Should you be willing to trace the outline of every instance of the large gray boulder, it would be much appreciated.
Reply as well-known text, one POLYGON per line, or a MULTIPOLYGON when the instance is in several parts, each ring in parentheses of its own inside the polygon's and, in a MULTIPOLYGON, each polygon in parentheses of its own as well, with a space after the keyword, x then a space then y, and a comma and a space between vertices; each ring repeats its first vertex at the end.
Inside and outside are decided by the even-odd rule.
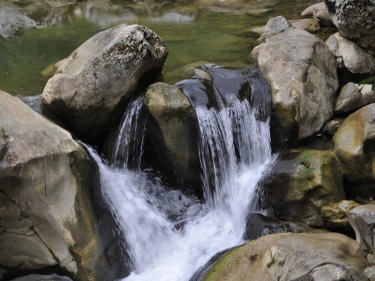
POLYGON ((72 138, 69 132, 62 129, 32 110, 18 99, 0 91, 0 208, 0 271, 7 279, 7 274, 16 274, 20 270, 34 272, 40 269, 51 266, 58 266, 64 271, 83 280, 102 280, 109 271, 109 265, 101 251, 100 241, 95 223, 88 185, 91 162, 85 150, 76 142, 72 138), (99 276, 100 271, 105 274, 99 276))
POLYGON ((151 79, 160 72, 168 53, 168 51, 161 38, 147 27, 136 25, 120 25, 99 33, 88 40, 72 53, 59 68, 54 76, 50 78, 43 92, 43 104, 54 113, 75 133, 83 140, 94 141, 104 135, 112 127, 118 124, 127 103, 134 93, 137 87, 151 79))
POLYGON ((371 0, 369 1, 347 0, 325 0, 328 10, 331 15, 332 20, 342 36, 351 40, 357 43, 364 48, 375 49, 375 2, 371 0))
POLYGON ((364 198, 374 198, 375 194, 374 165, 374 158, 375 154, 373 148, 375 144, 375 104, 373 103, 358 110, 345 119, 333 138, 334 147, 333 149, 335 154, 340 160, 343 166, 344 176, 346 180, 347 184, 346 188, 354 198, 357 196, 364 198))
POLYGON ((366 262, 361 249, 355 240, 343 235, 336 233, 304 233, 300 234, 288 233, 274 234, 264 236, 245 245, 229 252, 214 265, 202 279, 196 280, 212 281, 221 280, 229 281, 260 280, 264 281, 285 280, 302 281, 306 280, 317 281, 335 281, 339 280, 362 281, 367 280, 363 274, 363 270, 366 266, 366 262))
POLYGON ((332 116, 335 96, 338 86, 338 79, 335 59, 327 46, 317 37, 303 30, 293 28, 287 20, 281 17, 269 19, 266 30, 266 42, 261 49, 258 56, 259 68, 272 87, 273 105, 275 116, 273 131, 273 139, 278 139, 281 145, 295 146, 298 141, 311 136, 319 131, 332 116))
POLYGON ((321 214, 321 207, 338 202, 345 199, 345 193, 343 187, 343 177, 339 159, 330 151, 306 150, 297 152, 287 152, 281 153, 275 162, 271 167, 269 173, 265 175, 259 185, 265 196, 265 203, 270 205, 276 217, 285 221, 294 221, 306 224, 313 227, 323 227, 324 223, 321 214))

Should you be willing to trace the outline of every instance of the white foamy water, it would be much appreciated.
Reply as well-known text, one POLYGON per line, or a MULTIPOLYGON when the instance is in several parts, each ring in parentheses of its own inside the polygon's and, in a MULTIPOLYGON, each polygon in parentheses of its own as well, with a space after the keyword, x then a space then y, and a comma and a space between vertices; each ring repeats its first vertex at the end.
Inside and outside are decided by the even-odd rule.
POLYGON ((253 111, 246 102, 237 102, 230 108, 224 108, 219 111, 200 108, 196 110, 200 129, 200 153, 206 199, 206 203, 200 203, 194 198, 189 198, 177 191, 168 190, 157 179, 148 177, 146 173, 110 167, 102 163, 98 156, 94 156, 99 164, 101 185, 106 200, 124 234, 124 238, 127 242, 126 247, 133 264, 133 272, 124 281, 188 281, 196 271, 207 263, 212 256, 221 251, 243 243, 243 237, 247 215, 252 208, 252 203, 256 198, 256 185, 271 158, 269 127, 268 122, 257 121, 253 111), (235 144, 238 148, 239 160, 235 152, 235 144), (173 221, 168 218, 174 217, 173 221))

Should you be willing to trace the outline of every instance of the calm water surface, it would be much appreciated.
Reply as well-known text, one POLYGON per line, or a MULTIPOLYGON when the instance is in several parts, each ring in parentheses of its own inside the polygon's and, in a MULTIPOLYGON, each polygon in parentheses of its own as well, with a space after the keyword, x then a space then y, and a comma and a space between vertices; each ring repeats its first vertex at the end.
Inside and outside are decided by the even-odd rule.
POLYGON ((28 96, 41 94, 49 77, 47 67, 65 58, 82 43, 98 32, 119 24, 141 24, 150 28, 163 38, 170 52, 163 71, 164 83, 174 83, 188 75, 185 70, 189 64, 198 65, 207 62, 228 66, 246 66, 255 62, 248 56, 252 48, 257 45, 255 40, 260 36, 250 31, 252 27, 265 25, 268 19, 275 16, 282 15, 289 19, 298 19, 304 8, 321 1, 292 0, 254 1, 254 8, 245 10, 218 9, 215 5, 199 5, 193 1, 181 1, 185 4, 135 4, 131 1, 124 1, 116 0, 108 2, 97 2, 93 1, 74 3, 76 0, 52 0, 8 1, 0 0, 0 89, 14 95, 28 96))

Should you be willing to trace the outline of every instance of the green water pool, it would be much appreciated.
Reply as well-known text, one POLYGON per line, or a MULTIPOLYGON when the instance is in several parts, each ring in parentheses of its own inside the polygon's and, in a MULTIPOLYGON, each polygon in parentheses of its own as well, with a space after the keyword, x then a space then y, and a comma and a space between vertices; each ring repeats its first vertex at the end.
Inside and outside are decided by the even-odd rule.
POLYGON ((264 5, 258 0, 259 8, 245 11, 214 9, 215 5, 200 6, 193 1, 179 1, 175 3, 137 4, 132 1, 122 1, 118 0, 102 2, 89 1, 85 2, 79 2, 64 0, 27 1, 21 0, 15 2, 0 0, 0 90, 5 91, 13 95, 30 96, 41 94, 46 83, 49 78, 45 73, 47 67, 65 58, 82 43, 98 32, 118 24, 141 24, 150 28, 163 38, 169 50, 169 55, 163 70, 163 80, 167 83, 174 83, 184 78, 186 66, 190 64, 197 65, 208 62, 226 66, 247 66, 256 63, 249 55, 253 47, 257 45, 256 39, 260 36, 250 31, 253 27, 265 25, 268 19, 275 16, 282 15, 289 19, 298 19, 303 9, 320 1, 285 0, 269 1, 264 5))

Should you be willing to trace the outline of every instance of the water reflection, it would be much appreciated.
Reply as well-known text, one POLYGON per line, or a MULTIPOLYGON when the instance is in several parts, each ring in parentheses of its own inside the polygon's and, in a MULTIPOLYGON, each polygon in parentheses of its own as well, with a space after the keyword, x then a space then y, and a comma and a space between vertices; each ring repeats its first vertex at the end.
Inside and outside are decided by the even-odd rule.
POLYGON ((0 36, 7 38, 15 36, 17 32, 27 29, 36 27, 37 25, 35 21, 28 17, 24 11, 11 3, 5 2, 0 2, 0 36))
POLYGON ((100 0, 82 2, 77 0, 32 0, 24 1, 0 0, 0 89, 15 95, 36 95, 41 93, 48 78, 41 74, 46 67, 67 57, 72 51, 97 32, 119 24, 139 24, 147 26, 163 38, 170 52, 163 71, 164 82, 171 84, 188 77, 184 75, 187 65, 203 61, 220 65, 244 67, 254 62, 249 57, 250 50, 255 46, 258 35, 250 32, 252 27, 265 25, 269 18, 282 14, 289 19, 295 19, 305 7, 320 1, 318 0, 227 0, 191 0, 162 1, 142 0, 100 0))

